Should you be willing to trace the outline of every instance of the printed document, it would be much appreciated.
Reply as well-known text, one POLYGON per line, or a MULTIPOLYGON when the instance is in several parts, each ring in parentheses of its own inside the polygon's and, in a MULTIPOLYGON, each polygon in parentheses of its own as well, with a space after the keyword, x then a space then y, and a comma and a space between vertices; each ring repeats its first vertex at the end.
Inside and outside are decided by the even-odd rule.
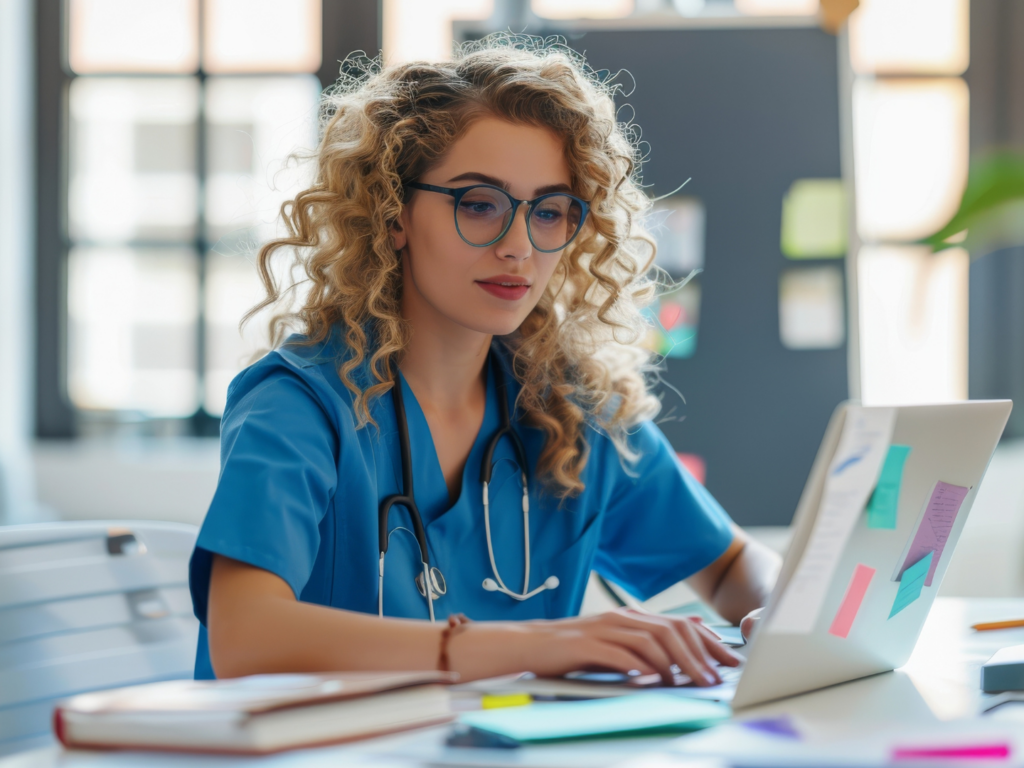
POLYGON ((769 632, 783 634, 810 634, 813 630, 847 541, 878 480, 891 440, 896 414, 894 408, 868 408, 851 405, 848 409, 838 446, 827 473, 820 508, 807 544, 797 567, 766 627, 769 632))

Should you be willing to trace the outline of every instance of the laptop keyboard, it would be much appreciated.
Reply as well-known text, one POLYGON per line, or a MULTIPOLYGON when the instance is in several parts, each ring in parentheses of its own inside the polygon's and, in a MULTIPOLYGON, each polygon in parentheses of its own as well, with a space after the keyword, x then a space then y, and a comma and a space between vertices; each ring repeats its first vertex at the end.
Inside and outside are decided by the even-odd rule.
POLYGON ((721 666, 716 669, 724 684, 725 683, 737 682, 743 670, 743 666, 737 667, 732 667, 721 666))

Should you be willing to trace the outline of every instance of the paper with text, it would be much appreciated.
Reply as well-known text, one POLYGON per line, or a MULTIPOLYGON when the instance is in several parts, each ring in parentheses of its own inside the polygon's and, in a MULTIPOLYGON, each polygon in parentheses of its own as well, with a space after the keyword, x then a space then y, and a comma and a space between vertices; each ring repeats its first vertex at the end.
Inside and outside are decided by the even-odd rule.
POLYGON ((875 486, 890 443, 897 411, 892 408, 871 408, 849 406, 842 433, 835 453, 827 471, 820 507, 811 533, 798 565, 766 627, 769 632, 791 634, 807 634, 813 631, 846 543, 875 486))
POLYGON ((893 580, 900 580, 904 572, 930 552, 935 553, 925 579, 924 586, 931 586, 934 574, 962 504, 970 489, 939 481, 935 486, 922 516, 918 523, 916 532, 908 552, 894 574, 893 580))
POLYGON ((900 585, 889 616, 890 619, 919 598, 925 583, 925 579, 935 558, 933 552, 929 552, 921 560, 905 570, 899 583, 900 585))
POLYGON ((871 496, 867 510, 868 528, 896 530, 897 524, 897 514, 904 464, 911 450, 910 446, 898 445, 891 445, 888 450, 877 485, 871 496))

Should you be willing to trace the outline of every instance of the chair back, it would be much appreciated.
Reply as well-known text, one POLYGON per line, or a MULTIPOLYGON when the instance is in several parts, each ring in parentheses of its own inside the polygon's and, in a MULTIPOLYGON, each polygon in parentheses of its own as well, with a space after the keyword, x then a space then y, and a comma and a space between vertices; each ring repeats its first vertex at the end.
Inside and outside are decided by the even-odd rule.
POLYGON ((51 720, 54 704, 61 698, 83 692, 154 681, 192 677, 198 629, 188 589, 188 561, 197 536, 195 525, 134 521, 88 521, 0 527, 0 756, 53 743, 51 720))

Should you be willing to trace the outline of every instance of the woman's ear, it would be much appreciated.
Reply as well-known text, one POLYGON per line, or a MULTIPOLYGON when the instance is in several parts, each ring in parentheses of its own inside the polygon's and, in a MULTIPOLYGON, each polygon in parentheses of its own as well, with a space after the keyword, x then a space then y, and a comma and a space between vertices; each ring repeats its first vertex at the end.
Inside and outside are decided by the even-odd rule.
POLYGON ((396 252, 403 250, 406 245, 408 240, 405 225, 405 209, 402 213, 391 225, 391 233, 393 245, 396 252))

